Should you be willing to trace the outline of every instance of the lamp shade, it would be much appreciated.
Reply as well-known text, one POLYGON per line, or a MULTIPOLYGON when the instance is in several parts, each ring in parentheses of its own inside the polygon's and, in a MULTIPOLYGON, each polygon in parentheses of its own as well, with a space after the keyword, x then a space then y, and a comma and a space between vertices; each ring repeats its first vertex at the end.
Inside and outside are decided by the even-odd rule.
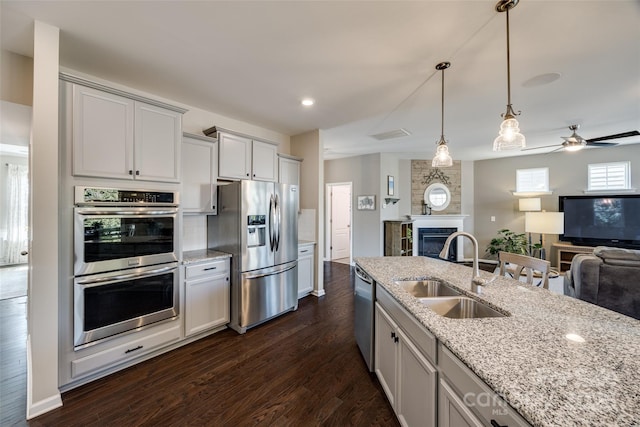
POLYGON ((525 212, 525 232, 544 234, 564 234, 564 212, 525 212))
POLYGON ((519 211, 523 212, 530 211, 540 211, 541 209, 541 199, 539 198, 526 198, 524 199, 519 199, 519 211))

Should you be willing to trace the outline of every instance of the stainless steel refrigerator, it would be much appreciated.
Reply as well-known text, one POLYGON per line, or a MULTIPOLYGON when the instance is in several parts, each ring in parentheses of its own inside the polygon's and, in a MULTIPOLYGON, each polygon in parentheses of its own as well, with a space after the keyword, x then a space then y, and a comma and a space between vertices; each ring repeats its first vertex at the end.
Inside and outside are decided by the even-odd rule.
POLYGON ((297 263, 298 249, 298 187, 294 185, 247 180, 243 180, 218 187, 218 215, 208 217, 208 248, 232 253, 231 300, 231 318, 229 326, 240 333, 245 333, 247 329, 262 323, 285 312, 298 309, 298 275, 297 263))

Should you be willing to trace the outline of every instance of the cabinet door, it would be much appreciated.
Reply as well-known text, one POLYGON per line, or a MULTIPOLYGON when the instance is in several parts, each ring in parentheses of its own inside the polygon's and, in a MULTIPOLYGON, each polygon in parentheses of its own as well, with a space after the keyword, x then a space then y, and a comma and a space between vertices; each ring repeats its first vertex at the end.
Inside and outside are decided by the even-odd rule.
POLYGON ((299 248, 298 255, 298 298, 304 297, 313 291, 314 275, 313 261, 314 259, 314 250, 313 246, 304 246, 299 248))
POLYGON ((297 160, 280 157, 278 161, 278 168, 279 182, 282 183, 295 185, 299 185, 300 177, 300 161, 297 160))
POLYGON ((214 277, 205 276, 196 280, 186 281, 185 298, 185 335, 190 335, 218 326, 228 323, 230 302, 229 297, 229 277, 225 275, 221 276, 212 276, 214 277))
POLYGON ((438 427, 482 427, 483 425, 480 421, 467 407, 461 399, 443 377, 441 378, 439 386, 439 396, 438 427))
POLYGON ((386 395, 392 407, 396 410, 396 392, 397 374, 396 370, 397 354, 397 342, 399 339, 396 332, 397 327, 393 321, 381 307, 376 302, 375 321, 375 349, 374 362, 375 372, 386 395))
POLYGON ((437 370, 426 359, 399 328, 397 332, 400 337, 398 353, 397 413, 401 424, 407 426, 416 426, 421 425, 436 426, 437 374, 437 370))
POLYGON ((277 146, 272 144, 259 141, 253 141, 252 154, 252 179, 256 180, 276 182, 278 177, 277 164, 277 146))
POLYGON ((182 180, 181 205, 184 213, 203 213, 214 214, 217 212, 216 205, 217 156, 217 142, 213 139, 209 142, 184 136, 182 146, 182 180))
POLYGON ((180 182, 180 145, 182 133, 181 128, 181 122, 182 114, 173 111, 136 101, 135 106, 135 144, 134 149, 135 179, 151 181, 180 182))
POLYGON ((219 165, 218 172, 220 177, 234 179, 250 179, 251 167, 251 140, 246 138, 230 134, 219 133, 219 165))
POLYGON ((134 125, 134 101, 126 98, 79 85, 73 84, 73 174, 77 176, 91 176, 108 178, 133 179, 134 167, 133 151, 134 125))

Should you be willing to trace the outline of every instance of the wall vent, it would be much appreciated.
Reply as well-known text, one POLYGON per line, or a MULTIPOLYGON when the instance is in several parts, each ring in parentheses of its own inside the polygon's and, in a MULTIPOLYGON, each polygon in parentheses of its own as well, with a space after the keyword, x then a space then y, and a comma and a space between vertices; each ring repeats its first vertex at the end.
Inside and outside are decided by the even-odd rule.
POLYGON ((373 135, 369 135, 373 138, 379 140, 385 140, 397 138, 402 137, 409 136, 411 133, 406 130, 402 128, 398 129, 388 131, 373 135))

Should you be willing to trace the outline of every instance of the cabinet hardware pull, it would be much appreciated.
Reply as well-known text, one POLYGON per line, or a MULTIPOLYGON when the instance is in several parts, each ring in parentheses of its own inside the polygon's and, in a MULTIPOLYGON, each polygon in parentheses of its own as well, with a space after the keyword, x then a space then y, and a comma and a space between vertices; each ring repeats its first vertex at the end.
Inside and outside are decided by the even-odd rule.
POLYGON ((131 349, 126 350, 125 353, 126 354, 136 351, 143 348, 143 347, 144 346, 140 345, 136 347, 131 349))
POLYGON ((300 253, 304 253, 308 252, 308 250, 301 250, 300 253))
POLYGON ((218 268, 216 267, 208 267, 210 268, 206 268, 202 269, 205 271, 214 270, 218 268))
POLYGON ((396 335, 396 337, 394 337, 394 341, 396 344, 399 340, 399 339, 396 335))
POLYGON ((395 332, 391 332, 391 337, 393 340, 396 336, 395 332))
POLYGON ((140 171, 138 170, 136 170, 136 175, 139 176, 140 175, 140 171))
POLYGON ((129 175, 133 175, 133 170, 129 170, 128 173, 129 175))
POLYGON ((490 423, 492 427, 508 427, 508 425, 503 426, 499 424, 496 420, 492 419, 490 423))

